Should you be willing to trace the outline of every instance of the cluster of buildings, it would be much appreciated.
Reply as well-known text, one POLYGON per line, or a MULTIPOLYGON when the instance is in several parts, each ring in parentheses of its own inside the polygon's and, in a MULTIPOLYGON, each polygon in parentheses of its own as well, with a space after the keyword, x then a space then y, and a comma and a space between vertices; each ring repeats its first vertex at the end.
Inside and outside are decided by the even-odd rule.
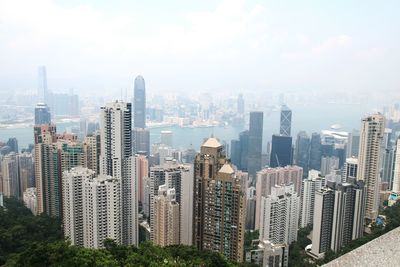
MULTIPOLYGON (((400 192, 400 142, 395 133, 385 128, 385 117, 379 113, 362 119, 360 131, 350 133, 328 130, 308 136, 306 132, 299 132, 293 146, 291 129, 292 111, 282 104, 279 134, 273 135, 267 151, 263 153, 263 112, 250 112, 249 129, 240 133, 238 140, 231 140, 229 154, 226 145, 213 136, 205 140, 198 153, 194 148, 184 154, 173 148, 173 132, 162 130, 160 142, 150 146, 150 135, 146 123, 146 95, 144 78, 139 75, 135 80, 133 104, 121 101, 115 101, 100 107, 100 127, 82 138, 70 133, 59 134, 51 121, 50 108, 45 104, 38 104, 35 110, 34 146, 20 153, 15 139, 0 145, 0 190, 5 197, 20 198, 34 214, 45 214, 62 218, 65 236, 75 245, 91 248, 101 248, 105 239, 110 238, 123 245, 139 245, 139 239, 148 239, 160 246, 183 244, 195 246, 199 249, 219 252, 230 260, 251 262, 264 266, 288 266, 289 246, 296 241, 298 229, 312 226, 311 243, 306 252, 315 259, 321 258, 329 250, 336 251, 362 236, 366 229, 379 216, 379 207, 385 199, 394 203, 396 199, 393 195, 400 192), (245 248, 244 239, 246 231, 256 231, 260 236, 245 248), (139 238, 139 232, 146 233, 139 238)), ((237 99, 237 121, 244 120, 244 101, 241 95, 237 99)))

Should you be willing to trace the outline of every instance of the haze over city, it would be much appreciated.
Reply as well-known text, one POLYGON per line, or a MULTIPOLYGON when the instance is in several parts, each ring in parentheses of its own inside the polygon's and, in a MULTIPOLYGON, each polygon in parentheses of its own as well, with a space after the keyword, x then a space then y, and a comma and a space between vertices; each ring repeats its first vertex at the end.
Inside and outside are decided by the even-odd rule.
POLYGON ((134 75, 141 74, 146 77, 149 93, 185 91, 221 92, 276 92, 302 93, 343 92, 358 94, 363 93, 385 92, 385 100, 390 99, 400 87, 397 73, 400 39, 398 10, 400 5, 399 1, 387 1, 383 4, 373 1, 193 1, 52 1, 48 0, 30 1, 1 0, 0 5, 0 74, 0 91, 11 90, 35 90, 37 86, 37 66, 46 65, 48 69, 48 84, 52 91, 61 92, 73 88, 82 95, 89 95, 101 89, 104 93, 113 92, 118 95, 121 89, 131 91, 134 75))
POLYGON ((163 1, 49 0, 23 1, 0 0, 0 266, 155 266, 242 267, 397 266, 400 259, 400 79, 398 73, 400 34, 400 1, 271 1, 245 0, 163 1))

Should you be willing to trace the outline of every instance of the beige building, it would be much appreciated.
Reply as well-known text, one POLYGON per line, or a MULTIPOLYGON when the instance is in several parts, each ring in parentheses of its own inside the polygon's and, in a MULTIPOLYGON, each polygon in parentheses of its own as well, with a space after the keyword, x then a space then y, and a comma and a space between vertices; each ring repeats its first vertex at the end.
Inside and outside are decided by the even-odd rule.
POLYGON ((366 187, 366 218, 370 220, 375 220, 378 214, 379 202, 380 174, 380 170, 379 170, 383 136, 385 127, 385 119, 383 115, 378 113, 367 117, 362 120, 360 132, 360 138, 359 151, 357 175, 357 180, 363 180, 366 187))
POLYGON ((227 258, 233 261, 243 262, 243 252, 246 210, 246 193, 241 180, 237 177, 231 164, 226 158, 223 152, 223 147, 216 138, 209 138, 203 145, 200 152, 196 157, 194 165, 194 176, 195 180, 194 189, 194 220, 193 229, 194 234, 193 239, 194 245, 201 250, 208 250, 220 252, 227 258))
POLYGON ((99 166, 100 146, 100 135, 98 134, 92 134, 94 135, 89 135, 85 137, 83 145, 84 154, 85 158, 85 167, 94 171, 98 174, 99 174, 99 166))
POLYGON ((166 185, 159 186, 158 195, 154 199, 154 222, 152 223, 153 229, 153 242, 158 245, 163 246, 176 245, 180 243, 180 212, 179 205, 175 198, 175 189, 168 189, 166 185))

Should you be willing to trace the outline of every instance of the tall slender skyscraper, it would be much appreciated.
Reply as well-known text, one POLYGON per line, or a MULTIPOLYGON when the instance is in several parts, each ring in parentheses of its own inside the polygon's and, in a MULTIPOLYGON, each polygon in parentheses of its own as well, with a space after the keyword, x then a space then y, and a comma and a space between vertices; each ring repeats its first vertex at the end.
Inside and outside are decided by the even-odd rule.
POLYGON ((122 243, 128 245, 138 245, 138 215, 137 176, 139 171, 136 160, 132 154, 132 121, 131 104, 123 102, 116 101, 101 108, 101 114, 100 118, 101 126, 101 145, 100 168, 100 173, 104 175, 108 175, 120 180, 121 187, 122 207, 122 243))
POLYGON ((280 121, 280 135, 285 136, 291 136, 291 127, 292 115, 292 111, 285 105, 284 104, 281 108, 280 121))
POLYGON ((194 165, 194 178, 195 182, 194 195, 194 225, 193 223, 194 244, 198 249, 216 251, 221 253, 226 257, 231 260, 240 262, 243 261, 243 253, 245 222, 246 213, 245 208, 245 191, 243 187, 243 182, 236 176, 231 164, 227 160, 223 152, 223 146, 214 138, 209 138, 203 145, 200 152, 196 157, 194 165))
POLYGON ((319 133, 312 133, 311 141, 310 146, 310 157, 309 168, 312 169, 316 170, 320 170, 321 164, 321 153, 322 155, 321 148, 321 137, 319 133))
POLYGON ((306 132, 302 131, 298 133, 296 143, 294 157, 294 164, 295 164, 303 168, 303 172, 304 176, 308 175, 310 152, 310 139, 307 134, 306 132))
POLYGON ((359 180, 363 180, 365 184, 367 200, 366 205, 366 218, 372 221, 375 220, 378 214, 379 202, 380 179, 379 175, 380 169, 379 171, 382 143, 385 126, 385 119, 383 115, 378 113, 363 119, 360 132, 360 142, 358 163, 357 178, 359 180))
POLYGON ((47 101, 48 94, 47 81, 47 76, 46 67, 44 66, 39 66, 38 69, 38 96, 40 101, 45 102, 47 101))
POLYGON ((400 192, 400 136, 397 140, 396 144, 395 153, 394 167, 393 184, 392 191, 395 192, 400 192))
POLYGON ((143 77, 139 75, 135 78, 134 85, 134 128, 146 128, 146 98, 145 81, 143 77))
POLYGON ((248 155, 248 172, 250 176, 255 177, 257 171, 261 170, 262 141, 263 133, 263 112, 250 112, 249 136, 248 155))

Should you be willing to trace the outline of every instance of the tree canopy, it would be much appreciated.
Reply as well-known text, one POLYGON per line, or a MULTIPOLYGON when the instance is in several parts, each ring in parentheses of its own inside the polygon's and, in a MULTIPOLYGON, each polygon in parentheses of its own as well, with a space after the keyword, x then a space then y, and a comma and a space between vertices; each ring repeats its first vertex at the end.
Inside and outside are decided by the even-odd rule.
POLYGON ((231 262, 225 259, 221 254, 208 251, 200 251, 193 247, 181 245, 171 246, 162 248, 149 242, 140 243, 139 247, 118 245, 111 239, 104 242, 105 249, 91 249, 74 246, 64 240, 60 220, 43 215, 39 216, 33 216, 30 211, 15 199, 5 199, 5 209, 0 208, 0 265, 9 266, 111 266, 177 266, 181 267, 188 266, 249 266, 251 265, 231 262))

